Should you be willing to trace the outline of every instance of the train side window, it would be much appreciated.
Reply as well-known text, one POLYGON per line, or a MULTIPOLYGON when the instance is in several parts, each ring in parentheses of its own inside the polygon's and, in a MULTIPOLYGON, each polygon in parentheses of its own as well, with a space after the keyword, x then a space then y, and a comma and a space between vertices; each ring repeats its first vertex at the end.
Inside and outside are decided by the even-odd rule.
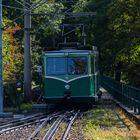
POLYGON ((66 59, 64 58, 54 57, 50 57, 52 58, 47 58, 47 75, 61 75, 66 74, 66 59))
POLYGON ((80 75, 87 74, 87 70, 88 72, 87 68, 88 64, 87 66, 87 57, 70 57, 72 58, 68 58, 68 74, 71 75, 80 75))

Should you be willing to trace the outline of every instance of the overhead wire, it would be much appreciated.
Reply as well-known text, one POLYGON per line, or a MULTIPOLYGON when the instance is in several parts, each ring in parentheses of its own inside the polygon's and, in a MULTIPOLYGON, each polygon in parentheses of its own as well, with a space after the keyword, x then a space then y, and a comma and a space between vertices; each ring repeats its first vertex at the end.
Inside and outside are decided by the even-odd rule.
POLYGON ((28 9, 28 7, 23 3, 17 0, 15 0, 17 3, 28 9))
POLYGON ((32 5, 24 0, 23 1, 22 3, 27 5, 30 6, 32 5))
POLYGON ((31 10, 33 8, 39 4, 43 1, 45 0, 39 0, 39 1, 35 3, 31 6, 31 10))
MULTIPOLYGON (((21 10, 25 11, 23 10, 29 11, 33 10, 39 7, 47 2, 47 0, 40 0, 37 2, 33 4, 32 5, 28 3, 25 1, 24 1, 27 5, 31 6, 29 7, 31 8, 25 7, 25 4, 20 1, 16 0, 15 0, 16 2, 23 6, 24 6, 24 7, 25 8, 20 8, 13 6, 7 5, 3 5, 4 7, 18 9, 19 10, 21 10)), ((9 25, 8 23, 8 26, 15 22, 15 21, 25 15, 26 14, 23 14, 13 20, 9 25)), ((64 15, 67 14, 68 14, 68 12, 74 7, 70 7, 72 8, 66 10, 65 12, 64 10, 64 15)), ((42 13, 42 15, 47 15, 47 13, 42 13)), ((7 24, 4 28, 4 29, 7 28, 7 24)), ((35 13, 33 14, 32 15, 36 14, 35 15, 38 13, 35 13)), ((52 15, 50 14, 48 13, 48 15, 52 15)), ((60 14, 59 12, 58 16, 60 14)), ((38 14, 40 14, 39 12, 38 14)))
POLYGON ((36 4, 36 5, 30 8, 33 10, 34 10, 47 2, 47 0, 41 0, 37 3, 36 4), (39 4, 39 5, 38 6, 38 4, 39 4))
MULTIPOLYGON (((26 9, 15 7, 16 6, 4 5, 2 4, 3 7, 14 9, 24 11, 26 9)), ((27 8, 26 10, 28 10, 27 8)), ((29 11, 30 11, 30 10, 29 9, 29 11)))
MULTIPOLYGON (((31 9, 34 8, 32 9, 37 8, 43 4, 44 4, 48 1, 46 0, 41 0, 33 5, 32 6, 28 3, 26 1, 26 5, 27 4, 32 7, 29 9, 26 8, 28 7, 25 7, 25 5, 19 1, 15 0, 16 2, 23 6, 24 6, 24 8, 21 8, 9 5, 4 5, 2 4, 3 7, 5 7, 19 10, 24 11, 24 10, 29 11, 33 10, 31 9), (39 4, 39 5, 38 6, 38 4, 39 4)), ((6 29, 16 21, 20 18, 24 16, 26 14, 24 13, 22 14, 14 19, 13 18, 12 22, 9 23, 3 27, 4 31, 6 29)))
MULTIPOLYGON (((27 8, 29 7, 25 7, 25 6, 22 2, 15 0, 16 2, 23 6, 24 6, 24 8, 14 7, 16 6, 6 5, 2 4, 3 7, 15 9, 23 11, 27 10, 25 11, 29 11, 31 10, 27 8)), ((3 27, 4 31, 6 29, 16 21, 20 18, 24 16, 26 14, 24 13, 20 15, 19 16, 12 20, 13 21, 9 23, 3 27)), ((26 2, 26 4, 30 5, 30 4, 26 2)))
POLYGON ((70 8, 64 11, 64 13, 66 13, 73 9, 73 7, 70 8))
POLYGON ((15 1, 20 4, 25 8, 14 7, 16 6, 6 5, 2 4, 3 8, 4 7, 20 10, 21 10, 25 11, 23 10, 29 11, 33 10, 39 7, 47 2, 47 0, 40 0, 39 2, 35 3, 32 5, 28 3, 28 6, 29 4, 30 8, 24 6, 26 5, 16 0, 15 1), (39 5, 38 6, 38 4, 39 4, 39 5))
POLYGON ((50 22, 46 22, 44 25, 40 25, 39 29, 38 27, 37 30, 36 30, 32 33, 37 32, 42 29, 42 31, 45 27, 46 29, 46 26, 50 25, 50 22))
POLYGON ((13 21, 9 23, 2 28, 5 30, 16 21, 20 18, 26 14, 23 14, 19 16, 12 20, 13 21))
MULTIPOLYGON (((15 1, 23 6, 24 6, 24 8, 14 7, 16 6, 6 5, 2 4, 3 7, 15 9, 23 11, 26 10, 26 11, 30 11, 30 9, 26 9, 25 5, 19 1, 15 0, 15 1)), ((24 13, 22 14, 14 19, 13 18, 12 22, 9 23, 3 27, 4 31, 6 29, 16 21, 20 18, 24 16, 26 14, 24 13)), ((29 5, 27 2, 25 3, 29 5)))
MULTIPOLYGON (((27 11, 31 11, 29 9, 25 9, 27 8, 19 1, 15 0, 15 1, 23 6, 24 6, 24 8, 14 7, 16 6, 6 5, 2 4, 3 7, 15 9, 23 11, 26 10, 27 11)), ((2 28, 5 30, 16 21, 20 18, 24 16, 26 14, 24 13, 23 13, 17 17, 16 18, 12 20, 13 21, 9 23, 2 28)))

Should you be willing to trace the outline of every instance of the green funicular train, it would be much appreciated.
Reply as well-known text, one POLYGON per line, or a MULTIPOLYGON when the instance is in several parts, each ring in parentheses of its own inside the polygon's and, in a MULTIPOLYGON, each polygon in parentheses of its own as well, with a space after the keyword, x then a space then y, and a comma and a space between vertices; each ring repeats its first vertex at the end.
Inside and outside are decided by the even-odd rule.
POLYGON ((79 49, 75 48, 62 48, 58 50, 44 51, 43 56, 43 98, 49 103, 57 103, 62 102, 68 100, 75 102, 90 102, 95 101, 98 96, 99 92, 99 79, 98 58, 98 52, 95 46, 91 50, 85 49, 79 49))

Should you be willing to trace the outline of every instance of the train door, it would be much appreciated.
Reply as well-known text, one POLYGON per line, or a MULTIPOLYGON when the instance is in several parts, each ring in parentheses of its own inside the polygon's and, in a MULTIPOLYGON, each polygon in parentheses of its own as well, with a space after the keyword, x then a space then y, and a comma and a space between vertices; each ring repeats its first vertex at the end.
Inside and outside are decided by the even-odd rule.
POLYGON ((95 68, 94 61, 94 55, 93 53, 90 57, 90 66, 91 72, 90 70, 91 78, 91 93, 94 97, 95 95, 95 82, 94 69, 95 68))
POLYGON ((99 77, 99 73, 98 60, 98 52, 96 52, 94 56, 94 65, 95 69, 94 67, 95 80, 95 93, 97 93, 99 89, 99 81, 100 81, 99 77))

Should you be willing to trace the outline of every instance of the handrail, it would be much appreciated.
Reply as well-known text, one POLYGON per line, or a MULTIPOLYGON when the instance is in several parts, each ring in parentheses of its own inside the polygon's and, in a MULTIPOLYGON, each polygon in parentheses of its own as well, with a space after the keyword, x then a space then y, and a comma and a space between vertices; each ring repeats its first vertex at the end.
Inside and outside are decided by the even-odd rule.
POLYGON ((125 106, 129 108, 135 112, 138 112, 136 113, 140 114, 140 89, 134 87, 120 82, 116 81, 113 79, 109 77, 105 76, 101 76, 101 83, 102 87, 103 87, 110 92, 115 99, 120 102, 125 106))

